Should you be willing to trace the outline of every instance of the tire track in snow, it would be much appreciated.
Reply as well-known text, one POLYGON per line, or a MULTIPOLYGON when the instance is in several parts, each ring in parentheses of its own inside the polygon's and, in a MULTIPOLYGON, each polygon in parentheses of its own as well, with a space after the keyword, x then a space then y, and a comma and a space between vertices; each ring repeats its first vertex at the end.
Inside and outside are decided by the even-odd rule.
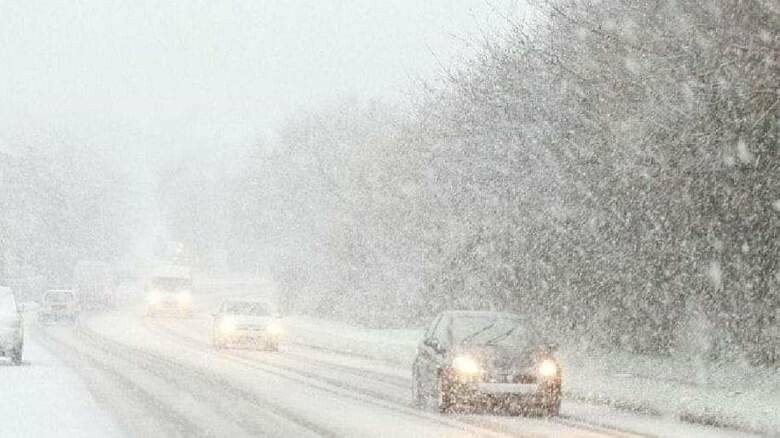
MULTIPOLYGON (((166 436, 189 437, 199 438, 213 436, 171 408, 153 393, 105 362, 97 359, 83 349, 54 336, 46 330, 38 330, 37 334, 38 340, 42 346, 57 356, 79 374, 83 374, 90 369, 95 370, 109 379, 122 393, 123 404, 130 402, 137 406, 140 405, 144 413, 156 423, 155 431, 159 433, 158 427, 166 430, 166 436)), ((143 426, 134 423, 132 427, 138 427, 148 429, 149 425, 143 426)), ((152 432, 147 430, 143 434, 145 435, 152 432)))
MULTIPOLYGON (((214 351, 209 343, 178 331, 161 324, 158 320, 153 323, 149 321, 148 328, 162 335, 166 336, 179 342, 184 341, 192 348, 202 352, 206 350, 212 354, 217 354, 221 357, 228 357, 247 366, 267 372, 266 365, 329 385, 366 396, 384 402, 392 403, 394 409, 432 421, 456 422, 460 428, 473 427, 484 429, 494 433, 518 436, 519 431, 510 429, 505 421, 496 421, 490 417, 468 418, 461 417, 456 419, 443 418, 435 414, 427 414, 408 406, 406 398, 400 398, 384 393, 363 388, 347 382, 303 370, 297 367, 266 361, 258 361, 259 357, 236 351, 214 351)), ((602 436, 621 438, 630 437, 645 437, 645 435, 612 427, 571 420, 550 419, 550 421, 564 427, 602 436)), ((351 373, 367 379, 372 379, 365 375, 355 373, 351 373)), ((308 358, 300 356, 308 362, 313 362, 308 358)), ((359 373, 359 368, 355 370, 359 373)))
POLYGON ((198 352, 217 356, 256 370, 300 383, 341 397, 345 397, 424 420, 461 431, 469 432, 477 436, 518 436, 517 434, 508 435, 505 431, 441 417, 437 415, 422 412, 397 401, 388 399, 386 394, 366 390, 339 380, 324 377, 320 375, 303 371, 299 369, 287 366, 265 362, 258 362, 256 357, 252 358, 240 355, 234 352, 213 350, 210 344, 194 338, 180 334, 160 325, 147 327, 148 328, 177 342, 181 345, 198 352))
MULTIPOLYGON (((183 364, 165 356, 115 341, 87 327, 82 327, 78 334, 97 344, 108 352, 116 355, 125 361, 131 362, 135 359, 142 358, 144 363, 155 365, 150 371, 164 370, 161 377, 180 382, 183 388, 193 389, 192 381, 208 387, 200 399, 211 400, 215 403, 220 400, 239 400, 250 405, 245 412, 239 412, 238 406, 233 402, 219 409, 220 413, 233 419, 234 423, 239 424, 254 436, 264 436, 273 435, 273 430, 269 430, 268 423, 255 419, 259 410, 314 434, 323 437, 338 437, 338 433, 301 417, 295 413, 262 399, 252 392, 237 387, 224 378, 216 375, 203 368, 183 364), (230 396, 225 398, 213 395, 221 393, 230 396)), ((278 436, 289 436, 290 432, 284 432, 278 436)), ((299 435, 301 430, 293 435, 299 435)))

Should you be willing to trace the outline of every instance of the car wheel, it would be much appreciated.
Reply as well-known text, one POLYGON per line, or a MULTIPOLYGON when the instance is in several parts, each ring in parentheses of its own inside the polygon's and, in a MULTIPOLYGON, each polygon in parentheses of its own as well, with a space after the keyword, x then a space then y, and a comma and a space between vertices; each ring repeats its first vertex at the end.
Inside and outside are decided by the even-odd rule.
POLYGON ((12 364, 17 366, 22 364, 22 347, 18 347, 12 351, 11 358, 12 364))
POLYGON ((446 413, 450 411, 452 406, 451 393, 451 386, 448 378, 441 373, 436 380, 434 391, 434 398, 436 401, 436 410, 441 413, 446 413))
POLYGON ((549 417, 555 417, 559 416, 561 403, 561 399, 559 398, 548 404, 547 403, 545 411, 545 415, 549 417))

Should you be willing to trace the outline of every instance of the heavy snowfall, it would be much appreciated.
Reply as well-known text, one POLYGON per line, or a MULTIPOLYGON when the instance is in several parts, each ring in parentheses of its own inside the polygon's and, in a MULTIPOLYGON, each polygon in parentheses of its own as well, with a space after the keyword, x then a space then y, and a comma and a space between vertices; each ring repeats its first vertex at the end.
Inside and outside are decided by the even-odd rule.
POLYGON ((774 0, 435 0, 284 2, 280 1, 0 0, 0 437, 566 437, 780 437, 780 5, 774 0))

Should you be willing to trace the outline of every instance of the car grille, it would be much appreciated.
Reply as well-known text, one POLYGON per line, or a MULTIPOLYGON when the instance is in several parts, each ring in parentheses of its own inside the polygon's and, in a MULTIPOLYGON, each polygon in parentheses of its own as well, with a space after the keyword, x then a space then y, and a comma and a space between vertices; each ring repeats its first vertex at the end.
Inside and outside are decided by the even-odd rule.
POLYGON ((512 383, 523 384, 533 384, 537 383, 537 376, 536 376, 532 374, 517 374, 519 375, 514 376, 512 383))
POLYGON ((527 373, 517 373, 495 372, 497 373, 492 373, 485 376, 485 381, 491 383, 503 383, 526 384, 533 384, 537 383, 537 378, 535 375, 527 373))

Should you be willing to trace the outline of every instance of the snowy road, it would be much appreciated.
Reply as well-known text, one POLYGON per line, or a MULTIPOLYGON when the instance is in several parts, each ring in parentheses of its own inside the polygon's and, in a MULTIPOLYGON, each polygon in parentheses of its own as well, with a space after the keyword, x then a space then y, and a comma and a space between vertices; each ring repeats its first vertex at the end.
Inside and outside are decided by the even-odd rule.
POLYGON ((209 343, 209 305, 204 305, 192 319, 153 319, 142 316, 139 310, 120 311, 85 319, 77 326, 30 327, 30 339, 54 352, 83 378, 99 403, 115 417, 117 423, 129 436, 179 436, 183 437, 240 436, 525 436, 627 437, 642 436, 745 436, 738 433, 688 425, 674 421, 623 413, 608 408, 572 402, 565 403, 562 418, 502 417, 486 415, 441 415, 409 407, 409 372, 381 362, 298 345, 285 345, 276 353, 234 350, 216 351, 209 343))

